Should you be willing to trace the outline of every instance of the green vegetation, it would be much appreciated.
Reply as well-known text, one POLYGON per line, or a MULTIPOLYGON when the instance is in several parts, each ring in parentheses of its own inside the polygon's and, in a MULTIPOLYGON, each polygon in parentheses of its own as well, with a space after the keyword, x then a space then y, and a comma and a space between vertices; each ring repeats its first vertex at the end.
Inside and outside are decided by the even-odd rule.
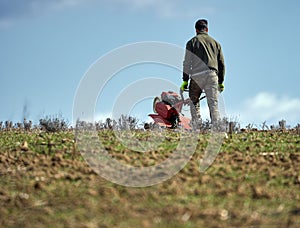
MULTIPOLYGON (((25 131, 12 129, 0 131, 0 227, 38 227, 42 226, 53 227, 201 227, 226 227, 257 226, 300 227, 300 135, 296 130, 280 131, 251 131, 234 134, 225 140, 215 161, 205 173, 199 173, 199 162, 208 140, 207 134, 200 134, 197 149, 190 162, 176 175, 168 180, 157 185, 143 188, 130 188, 114 184, 97 175, 83 159, 74 139, 74 133, 70 130, 51 132, 42 130, 25 131)), ((118 141, 112 130, 99 130, 99 137, 105 140, 104 146, 115 159, 137 166, 150 166, 165 159, 177 145, 178 133, 170 131, 164 135, 164 139, 159 148, 148 153, 138 153, 128 149, 118 141)), ((135 137, 143 139, 149 137, 150 131, 134 130, 135 137)))

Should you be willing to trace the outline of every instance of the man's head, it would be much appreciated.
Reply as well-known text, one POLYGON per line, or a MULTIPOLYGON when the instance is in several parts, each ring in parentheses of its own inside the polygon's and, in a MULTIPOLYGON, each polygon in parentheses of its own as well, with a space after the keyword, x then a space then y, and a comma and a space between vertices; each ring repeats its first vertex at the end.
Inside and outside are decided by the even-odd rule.
POLYGON ((199 19, 195 24, 195 28, 197 33, 203 31, 208 32, 208 21, 205 19, 199 19))

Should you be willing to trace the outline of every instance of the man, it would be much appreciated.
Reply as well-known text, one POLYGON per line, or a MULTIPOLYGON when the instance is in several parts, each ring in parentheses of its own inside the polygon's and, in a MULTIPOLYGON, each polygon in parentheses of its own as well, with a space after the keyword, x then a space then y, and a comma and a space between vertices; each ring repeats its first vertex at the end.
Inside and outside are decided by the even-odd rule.
POLYGON ((220 116, 218 108, 218 94, 224 90, 224 80, 225 70, 224 59, 220 44, 210 36, 208 34, 208 21, 204 19, 200 19, 195 24, 196 33, 197 35, 187 42, 185 56, 183 64, 183 82, 181 86, 181 90, 187 89, 189 80, 190 80, 189 91, 189 96, 191 100, 191 111, 192 121, 198 123, 200 120, 200 108, 199 99, 203 90, 205 91, 212 124, 216 124, 220 120, 220 116))

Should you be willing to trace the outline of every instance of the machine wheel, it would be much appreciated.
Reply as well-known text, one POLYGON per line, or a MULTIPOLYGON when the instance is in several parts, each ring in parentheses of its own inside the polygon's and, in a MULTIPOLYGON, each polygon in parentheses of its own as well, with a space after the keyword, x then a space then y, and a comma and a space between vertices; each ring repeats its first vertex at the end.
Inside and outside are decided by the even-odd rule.
POLYGON ((153 112, 156 113, 157 113, 157 112, 155 108, 157 103, 162 101, 161 100, 159 97, 155 97, 153 101, 153 112))

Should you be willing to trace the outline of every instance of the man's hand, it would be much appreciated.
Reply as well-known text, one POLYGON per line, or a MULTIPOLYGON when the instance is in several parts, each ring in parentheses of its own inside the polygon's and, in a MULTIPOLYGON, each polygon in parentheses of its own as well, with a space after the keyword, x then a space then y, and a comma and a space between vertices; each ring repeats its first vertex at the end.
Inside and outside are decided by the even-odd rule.
POLYGON ((183 81, 182 86, 181 84, 180 90, 183 91, 186 89, 187 89, 188 85, 188 81, 183 81))
POLYGON ((224 91, 224 85, 223 84, 219 84, 219 91, 222 92, 224 91))

